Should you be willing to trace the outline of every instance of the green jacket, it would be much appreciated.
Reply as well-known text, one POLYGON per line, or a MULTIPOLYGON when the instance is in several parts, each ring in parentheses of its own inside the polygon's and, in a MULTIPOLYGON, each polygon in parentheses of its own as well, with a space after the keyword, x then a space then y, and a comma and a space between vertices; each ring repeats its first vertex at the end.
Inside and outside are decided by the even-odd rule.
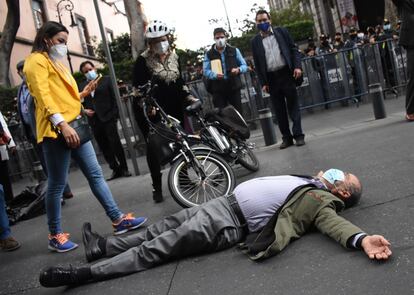
POLYGON ((265 231, 269 224, 261 231, 249 245, 247 241, 241 245, 242 250, 253 260, 263 259, 277 254, 283 250, 292 240, 298 239, 314 226, 322 233, 331 237, 345 247, 349 238, 358 233, 363 232, 362 230, 340 216, 336 213, 343 210, 345 206, 342 200, 341 200, 329 192, 320 189, 305 187, 296 192, 283 206, 278 214, 275 226, 270 223, 270 233, 265 231), (268 236, 266 246, 259 251, 253 251, 256 242, 258 244, 265 234, 268 236))

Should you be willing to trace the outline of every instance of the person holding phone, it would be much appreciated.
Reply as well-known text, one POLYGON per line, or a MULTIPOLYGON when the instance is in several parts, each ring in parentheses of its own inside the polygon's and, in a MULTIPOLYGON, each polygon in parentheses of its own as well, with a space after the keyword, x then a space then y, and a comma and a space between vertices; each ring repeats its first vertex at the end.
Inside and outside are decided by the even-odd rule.
POLYGON ((71 157, 75 159, 86 178, 93 193, 105 210, 106 214, 111 219, 115 235, 140 227, 147 219, 142 217, 136 218, 130 214, 125 214, 119 209, 105 180, 97 160, 96 155, 90 140, 80 144, 80 138, 77 132, 70 125, 81 113, 81 99, 87 96, 96 89, 96 81, 91 81, 80 93, 73 77, 60 60, 66 56, 67 50, 68 29, 58 22, 48 21, 39 29, 35 38, 31 55, 26 59, 23 71, 26 77, 28 89, 34 98, 36 107, 35 112, 37 136, 38 143, 42 143, 44 155, 48 172, 48 185, 46 199, 46 210, 49 229, 49 239, 48 248, 59 253, 70 251, 79 246, 69 239, 69 234, 63 232, 61 224, 61 204, 60 199, 67 181, 71 157))
POLYGON ((112 170, 112 175, 106 180, 110 180, 121 177, 128 177, 132 174, 129 172, 123 147, 118 132, 117 123, 119 116, 118 107, 116 101, 115 93, 109 77, 98 74, 94 65, 91 61, 83 61, 79 68, 80 72, 84 74, 86 81, 78 86, 80 90, 84 89, 92 80, 97 84, 96 89, 84 98, 83 106, 94 135, 99 147, 103 154, 106 161, 112 170))

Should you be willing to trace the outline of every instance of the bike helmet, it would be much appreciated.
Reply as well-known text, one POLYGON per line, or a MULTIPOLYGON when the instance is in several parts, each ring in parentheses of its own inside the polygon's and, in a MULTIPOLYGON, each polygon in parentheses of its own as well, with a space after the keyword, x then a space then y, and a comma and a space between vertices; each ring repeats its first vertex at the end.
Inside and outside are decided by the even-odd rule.
POLYGON ((169 34, 170 32, 170 30, 167 25, 163 22, 158 20, 153 20, 155 21, 151 21, 148 26, 145 34, 146 38, 156 38, 164 36, 169 34))

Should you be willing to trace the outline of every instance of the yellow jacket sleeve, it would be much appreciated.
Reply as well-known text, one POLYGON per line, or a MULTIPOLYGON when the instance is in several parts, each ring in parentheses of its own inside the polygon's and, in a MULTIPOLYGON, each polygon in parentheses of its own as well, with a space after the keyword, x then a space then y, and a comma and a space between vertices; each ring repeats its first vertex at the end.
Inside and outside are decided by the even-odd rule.
POLYGON ((55 102, 51 94, 49 84, 49 75, 50 71, 49 67, 49 63, 46 57, 43 54, 39 53, 26 61, 25 65, 24 70, 28 86, 31 93, 34 97, 36 101, 36 105, 45 112, 46 116, 48 117, 56 113, 60 113, 61 111, 59 107, 55 102))

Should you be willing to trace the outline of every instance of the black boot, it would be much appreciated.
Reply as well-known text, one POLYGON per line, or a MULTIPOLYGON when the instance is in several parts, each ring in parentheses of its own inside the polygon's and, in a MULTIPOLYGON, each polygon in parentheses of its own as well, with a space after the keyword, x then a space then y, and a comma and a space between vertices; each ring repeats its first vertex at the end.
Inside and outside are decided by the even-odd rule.
POLYGON ((66 268, 62 267, 51 267, 44 269, 40 272, 39 281, 42 286, 46 287, 73 286, 82 284, 92 280, 92 276, 91 272, 90 267, 84 267, 76 268, 71 266, 66 268))
POLYGON ((91 225, 89 222, 85 222, 82 229, 82 234, 85 251, 86 261, 91 262, 97 260, 104 257, 106 253, 106 251, 105 246, 106 242, 105 238, 96 233, 91 230, 91 225))
POLYGON ((155 203, 159 203, 163 201, 162 188, 162 174, 160 174, 156 176, 152 176, 153 184, 153 199, 155 203))

